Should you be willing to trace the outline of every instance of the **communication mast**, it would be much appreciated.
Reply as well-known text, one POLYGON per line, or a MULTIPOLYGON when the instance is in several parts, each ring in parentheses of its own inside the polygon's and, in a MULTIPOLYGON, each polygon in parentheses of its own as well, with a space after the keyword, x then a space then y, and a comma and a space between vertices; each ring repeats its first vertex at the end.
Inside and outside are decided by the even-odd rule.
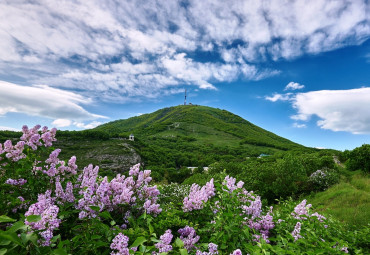
POLYGON ((187 90, 185 88, 185 94, 184 105, 186 105, 186 99, 187 95, 186 94, 187 90))

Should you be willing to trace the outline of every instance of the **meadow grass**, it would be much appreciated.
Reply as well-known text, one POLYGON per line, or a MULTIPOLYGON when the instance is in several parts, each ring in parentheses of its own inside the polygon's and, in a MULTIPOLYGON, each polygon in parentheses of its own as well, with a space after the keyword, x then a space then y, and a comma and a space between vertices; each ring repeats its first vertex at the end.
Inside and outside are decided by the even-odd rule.
POLYGON ((370 224, 370 181, 369 175, 366 175, 361 171, 349 173, 347 171, 339 183, 322 192, 311 195, 308 199, 318 211, 324 212, 331 215, 340 221, 348 225, 349 228, 359 228, 367 226, 370 224))

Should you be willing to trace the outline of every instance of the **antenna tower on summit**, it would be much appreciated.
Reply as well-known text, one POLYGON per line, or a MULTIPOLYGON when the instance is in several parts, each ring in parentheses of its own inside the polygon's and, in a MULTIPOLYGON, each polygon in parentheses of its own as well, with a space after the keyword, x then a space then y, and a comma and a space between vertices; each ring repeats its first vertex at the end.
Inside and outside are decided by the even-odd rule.
POLYGON ((187 95, 186 94, 187 90, 185 88, 185 94, 184 105, 186 105, 186 99, 187 95))

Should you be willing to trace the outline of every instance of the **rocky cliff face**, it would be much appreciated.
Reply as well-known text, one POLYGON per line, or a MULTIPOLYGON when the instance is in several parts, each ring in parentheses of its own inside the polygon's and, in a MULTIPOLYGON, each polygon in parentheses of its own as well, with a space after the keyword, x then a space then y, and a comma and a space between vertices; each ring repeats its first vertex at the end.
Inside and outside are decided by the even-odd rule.
POLYGON ((122 142, 115 148, 117 149, 113 154, 109 146, 103 147, 93 150, 86 151, 86 153, 84 157, 87 161, 88 159, 92 160, 96 160, 100 162, 99 166, 104 169, 109 169, 115 172, 123 172, 128 169, 132 166, 138 163, 141 163, 141 158, 139 154, 135 150, 132 146, 126 143, 122 142))
POLYGON ((60 148, 62 151, 60 155, 60 159, 67 160, 72 156, 76 156, 79 169, 82 169, 89 164, 98 165, 101 170, 110 171, 110 170, 116 173, 123 173, 129 170, 130 167, 138 163, 143 163, 141 158, 129 141, 122 139, 96 140, 82 139, 84 140, 75 140, 68 138, 60 138, 54 145, 55 148, 60 148))

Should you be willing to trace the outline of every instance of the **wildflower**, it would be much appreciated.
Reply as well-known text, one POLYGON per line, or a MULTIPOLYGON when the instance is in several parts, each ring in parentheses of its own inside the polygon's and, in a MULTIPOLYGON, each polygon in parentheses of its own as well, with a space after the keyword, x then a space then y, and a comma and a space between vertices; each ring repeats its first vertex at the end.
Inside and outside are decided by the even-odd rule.
POLYGON ((293 238, 294 236, 295 241, 296 241, 300 238, 302 238, 301 234, 300 236, 301 227, 301 223, 299 222, 297 222, 295 227, 292 233, 293 238))
POLYGON ((193 184, 191 187, 190 192, 188 196, 184 198, 183 203, 183 208, 184 212, 188 212, 194 210, 199 210, 203 208, 203 204, 209 200, 209 199, 215 195, 215 190, 213 182, 213 177, 209 182, 205 183, 207 184, 201 188, 197 184, 193 184))
POLYGON ((168 229, 164 234, 160 236, 160 242, 156 244, 155 245, 155 246, 158 250, 159 253, 166 252, 168 252, 172 250, 172 246, 170 244, 172 240, 173 236, 170 229, 168 229))
POLYGON ((45 239, 42 243, 43 246, 50 246, 50 242, 53 236, 53 230, 59 227, 61 220, 57 218, 59 210, 58 206, 54 205, 54 201, 55 199, 51 197, 51 191, 49 190, 43 194, 39 194, 37 203, 31 205, 28 210, 25 214, 25 216, 36 215, 40 215, 41 217, 40 221, 36 222, 31 222, 25 221, 25 224, 29 225, 34 230, 45 230, 39 234, 45 239))
POLYGON ((120 234, 116 235, 111 244, 110 247, 113 250, 117 250, 118 252, 111 251, 111 255, 129 255, 128 243, 129 239, 128 237, 121 233, 118 233, 120 234))
POLYGON ((186 226, 183 228, 178 230, 178 233, 180 233, 180 239, 184 242, 184 246, 187 250, 188 252, 194 248, 195 243, 197 243, 200 238, 201 237, 197 236, 194 228, 187 226, 186 226))
POLYGON ((229 255, 242 255, 242 253, 240 249, 238 249, 234 251, 229 255))

